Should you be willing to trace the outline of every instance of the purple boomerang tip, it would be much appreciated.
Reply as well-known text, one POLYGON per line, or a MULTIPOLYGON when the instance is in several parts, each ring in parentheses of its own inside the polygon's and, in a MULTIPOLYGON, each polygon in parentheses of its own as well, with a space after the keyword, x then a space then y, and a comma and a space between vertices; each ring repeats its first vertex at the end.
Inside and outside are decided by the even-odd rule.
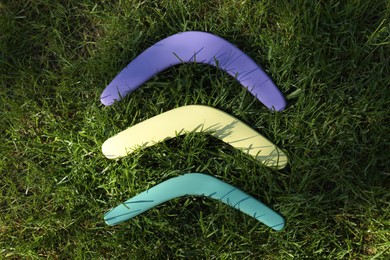
POLYGON ((235 78, 266 106, 270 109, 280 111, 285 108, 286 102, 282 94, 270 78, 252 59, 239 49, 227 41, 210 33, 194 31, 189 31, 176 34, 162 40, 147 49, 126 66, 110 83, 105 89, 101 95, 101 102, 107 106, 111 105, 139 87, 143 83, 161 71, 178 64, 192 62, 209 64, 223 70, 235 78))

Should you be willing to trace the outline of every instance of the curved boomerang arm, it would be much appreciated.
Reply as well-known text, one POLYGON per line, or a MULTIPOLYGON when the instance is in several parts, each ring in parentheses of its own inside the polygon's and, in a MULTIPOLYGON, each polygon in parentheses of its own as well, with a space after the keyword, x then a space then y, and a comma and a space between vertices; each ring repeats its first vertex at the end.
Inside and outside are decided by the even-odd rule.
POLYGON ((247 214, 275 230, 279 230, 283 229, 285 222, 283 218, 277 213, 259 201, 239 189, 216 178, 206 175, 198 173, 191 173, 169 179, 141 193, 119 205, 106 213, 104 217, 105 222, 109 225, 115 225, 130 219, 158 205, 175 198, 189 195, 206 196, 210 198, 216 199, 247 214))
POLYGON ((252 59, 239 49, 227 41, 210 33, 194 31, 175 34, 162 40, 147 49, 126 66, 109 84, 105 89, 101 95, 101 102, 107 106, 113 104, 115 100, 119 100, 137 88, 146 81, 159 72, 178 64, 192 62, 209 64, 223 70, 234 77, 267 107, 279 111, 285 108, 286 102, 282 94, 270 78, 252 59))
POLYGON ((102 146, 102 152, 107 158, 112 159, 123 157, 132 152, 138 148, 151 146, 159 142, 190 132, 208 132, 213 136, 252 156, 267 166, 279 169, 285 168, 287 161, 287 155, 270 141, 247 125, 236 118, 226 113, 211 107, 200 105, 188 105, 171 110, 151 118, 129 128, 106 140, 102 146))

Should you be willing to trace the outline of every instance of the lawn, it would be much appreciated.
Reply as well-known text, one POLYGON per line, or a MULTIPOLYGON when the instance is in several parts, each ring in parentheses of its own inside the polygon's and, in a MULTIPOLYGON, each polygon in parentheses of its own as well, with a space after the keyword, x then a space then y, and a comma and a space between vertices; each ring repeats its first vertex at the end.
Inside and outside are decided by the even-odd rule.
POLYGON ((207 1, 203 0, 117 1, 94 1, 0 0, 0 189, 0 258, 21 259, 47 258, 52 259, 174 259, 178 258, 203 259, 390 259, 390 119, 390 4, 387 0, 321 1, 302 0, 290 1, 207 1), (280 112, 270 111, 228 74, 211 66, 198 64, 178 65, 159 73, 121 101, 107 107, 100 104, 100 94, 117 73, 146 48, 175 33, 192 30, 211 32, 229 41, 247 54, 262 67, 282 91, 288 103, 287 108, 280 112), (138 151, 119 160, 109 160, 102 154, 101 145, 109 137, 129 127, 168 110, 190 104, 209 105, 235 116, 282 148, 289 157, 288 167, 281 170, 269 169, 251 157, 205 133, 190 133, 138 151), (239 188, 273 208, 286 218, 286 227, 279 233, 252 218, 218 201, 207 198, 190 196, 172 200, 122 224, 112 227, 105 224, 103 218, 106 211, 137 194, 167 179, 189 172, 199 172, 214 176, 239 188))

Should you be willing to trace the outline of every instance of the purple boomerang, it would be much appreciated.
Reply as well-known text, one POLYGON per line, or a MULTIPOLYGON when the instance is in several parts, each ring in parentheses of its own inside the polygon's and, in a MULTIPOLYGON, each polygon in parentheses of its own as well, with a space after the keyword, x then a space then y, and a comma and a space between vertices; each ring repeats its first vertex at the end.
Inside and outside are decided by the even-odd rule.
POLYGON ((175 34, 162 40, 147 49, 126 66, 110 83, 105 89, 101 95, 101 102, 107 106, 112 104, 136 89, 147 80, 161 71, 178 64, 192 62, 209 64, 225 71, 229 74, 234 77, 266 106, 270 109, 279 111, 285 108, 286 102, 282 94, 270 78, 252 59, 239 49, 227 41, 210 33, 193 31, 175 34))

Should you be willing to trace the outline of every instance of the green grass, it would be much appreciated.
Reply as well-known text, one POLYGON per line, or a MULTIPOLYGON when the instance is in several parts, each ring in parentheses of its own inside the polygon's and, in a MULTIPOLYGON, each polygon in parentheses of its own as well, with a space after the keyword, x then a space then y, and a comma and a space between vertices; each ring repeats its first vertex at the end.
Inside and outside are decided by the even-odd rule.
POLYGON ((171 258, 226 259, 323 259, 388 259, 390 255, 389 109, 390 105, 390 4, 384 0, 358 1, 234 1, 165 0, 154 1, 100 1, 97 5, 91 1, 6 1, 0 1, 0 124, 1 137, 0 162, 0 258, 61 258, 65 259, 118 258, 146 259, 171 258), (99 96, 103 89, 122 68, 146 48, 167 36, 186 30, 208 31, 227 39, 243 50, 264 68, 287 97, 289 107, 281 113, 270 112, 227 74, 209 66, 193 64, 176 66, 157 75, 122 101, 110 107, 101 106, 99 96), (205 134, 189 134, 143 150, 117 161, 108 160, 101 153, 102 142, 115 133, 164 111, 187 104, 206 104, 230 113, 248 124, 284 149, 289 156, 289 167, 279 171, 266 168, 246 155, 205 134), (288 223, 282 232, 275 232, 248 216, 221 203, 204 198, 190 197, 173 200, 119 226, 109 227, 104 224, 103 215, 109 208, 166 179, 186 172, 201 172, 215 176, 251 194, 282 214, 288 223))

